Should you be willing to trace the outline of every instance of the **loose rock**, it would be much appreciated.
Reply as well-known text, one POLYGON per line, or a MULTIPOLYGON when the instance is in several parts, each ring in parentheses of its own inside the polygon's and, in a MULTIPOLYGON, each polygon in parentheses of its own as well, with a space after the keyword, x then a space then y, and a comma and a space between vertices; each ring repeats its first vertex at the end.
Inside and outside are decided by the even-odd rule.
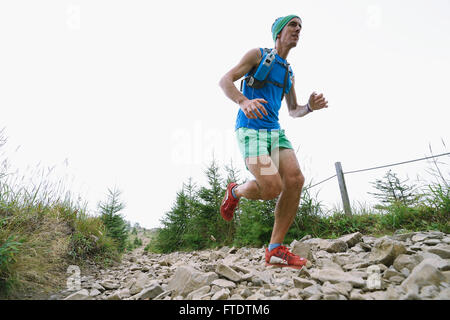
POLYGON ((103 300, 144 300, 148 299, 163 300, 218 300, 225 299, 242 300, 284 300, 288 299, 307 300, 368 300, 443 299, 450 300, 450 235, 439 232, 412 232, 406 230, 380 238, 354 233, 342 236, 338 239, 321 239, 308 236, 291 242, 291 251, 308 259, 310 265, 301 269, 265 267, 265 248, 230 248, 226 247, 209 250, 163 254, 136 252, 125 254, 122 264, 107 270, 97 270, 91 274, 82 274, 81 289, 75 292, 66 290, 50 295, 50 299, 103 300))

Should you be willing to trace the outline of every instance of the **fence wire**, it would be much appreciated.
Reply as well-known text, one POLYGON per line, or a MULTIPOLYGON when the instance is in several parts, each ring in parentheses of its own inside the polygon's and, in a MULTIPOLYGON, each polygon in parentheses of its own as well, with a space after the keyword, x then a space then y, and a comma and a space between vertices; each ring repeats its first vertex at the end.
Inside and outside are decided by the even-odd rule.
MULTIPOLYGON (((373 170, 383 168, 395 166, 414 162, 430 159, 439 157, 447 155, 450 155, 450 152, 446 153, 444 153, 437 155, 410 160, 396 163, 369 168, 356 170, 353 171, 343 172, 344 175, 349 174, 361 172, 373 170)), ((306 189, 310 189, 327 181, 337 176, 337 174, 334 175, 329 177, 311 186, 306 187, 306 189)))

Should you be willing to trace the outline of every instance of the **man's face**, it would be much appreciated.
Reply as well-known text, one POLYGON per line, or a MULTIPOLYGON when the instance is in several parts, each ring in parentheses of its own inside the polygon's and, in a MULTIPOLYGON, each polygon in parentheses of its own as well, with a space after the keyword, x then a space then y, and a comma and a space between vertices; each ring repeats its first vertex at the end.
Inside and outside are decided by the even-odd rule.
POLYGON ((279 35, 281 42, 286 44, 287 46, 291 47, 295 47, 299 41, 299 37, 301 29, 301 22, 299 18, 292 18, 294 19, 290 20, 280 33, 279 35))

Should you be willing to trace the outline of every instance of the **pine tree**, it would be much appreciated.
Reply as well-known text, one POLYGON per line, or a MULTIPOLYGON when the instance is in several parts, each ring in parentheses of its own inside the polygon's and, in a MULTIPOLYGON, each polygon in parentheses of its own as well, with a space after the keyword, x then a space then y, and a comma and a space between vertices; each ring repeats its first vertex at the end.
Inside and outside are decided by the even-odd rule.
POLYGON ((239 170, 234 167, 232 160, 230 160, 230 165, 225 165, 225 169, 227 172, 227 176, 226 185, 227 185, 231 182, 236 182, 234 183, 240 184, 240 180, 239 175, 240 174, 239 170))
POLYGON ((125 248, 128 235, 127 223, 126 222, 120 213, 125 207, 124 203, 122 203, 119 199, 121 192, 115 188, 114 190, 108 189, 108 198, 106 202, 100 202, 98 206, 100 210, 101 215, 101 219, 105 225, 108 235, 117 242, 118 251, 123 252, 125 248))
POLYGON ((184 245, 184 235, 186 231, 189 211, 188 206, 188 198, 185 191, 184 184, 182 190, 177 193, 175 203, 170 210, 161 221, 163 228, 159 231, 157 239, 156 248, 163 252, 169 252, 181 249, 184 245))
POLYGON ((197 194, 198 193, 196 184, 189 178, 188 182, 183 184, 182 189, 177 194, 175 202, 170 211, 166 213, 165 217, 161 220, 163 227, 159 232, 154 246, 158 251, 165 252, 171 252, 177 250, 198 248, 198 224, 194 222, 198 220, 198 216, 201 209, 201 205, 200 200, 197 194))
POLYGON ((414 191, 416 190, 415 185, 408 185, 404 184, 409 180, 407 179, 402 181, 398 178, 396 174, 389 170, 386 174, 383 179, 378 179, 374 182, 370 183, 374 185, 374 188, 381 192, 377 193, 368 193, 373 195, 377 198, 384 204, 390 205, 395 204, 402 204, 408 206, 418 201, 419 195, 414 191))
POLYGON ((196 214, 189 220, 189 230, 186 235, 186 239, 194 249, 201 249, 210 246, 212 239, 216 239, 218 243, 223 243, 226 236, 226 231, 227 227, 220 215, 220 207, 224 191, 223 184, 223 180, 219 172, 219 168, 214 158, 210 165, 206 168, 205 173, 207 177, 208 185, 207 187, 201 187, 198 191, 198 205, 196 209, 196 214))

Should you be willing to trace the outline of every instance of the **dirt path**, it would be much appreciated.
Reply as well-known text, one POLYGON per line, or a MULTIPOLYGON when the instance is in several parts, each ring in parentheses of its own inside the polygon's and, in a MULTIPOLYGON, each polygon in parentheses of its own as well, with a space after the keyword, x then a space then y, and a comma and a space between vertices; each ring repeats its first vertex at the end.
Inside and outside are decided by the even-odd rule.
POLYGON ((332 240, 306 237, 290 244, 291 250, 309 259, 311 264, 299 271, 289 268, 278 268, 266 267, 264 261, 264 248, 231 248, 225 247, 215 250, 206 250, 190 252, 176 252, 169 254, 145 254, 144 249, 148 242, 144 240, 144 245, 130 253, 125 254, 121 264, 107 270, 98 270, 88 275, 81 274, 81 290, 60 292, 51 299, 84 299, 109 300, 122 299, 126 300, 149 299, 204 299, 208 300, 229 299, 266 300, 311 299, 339 300, 406 299, 450 299, 450 235, 435 231, 428 232, 416 232, 376 238, 355 233, 332 240))

